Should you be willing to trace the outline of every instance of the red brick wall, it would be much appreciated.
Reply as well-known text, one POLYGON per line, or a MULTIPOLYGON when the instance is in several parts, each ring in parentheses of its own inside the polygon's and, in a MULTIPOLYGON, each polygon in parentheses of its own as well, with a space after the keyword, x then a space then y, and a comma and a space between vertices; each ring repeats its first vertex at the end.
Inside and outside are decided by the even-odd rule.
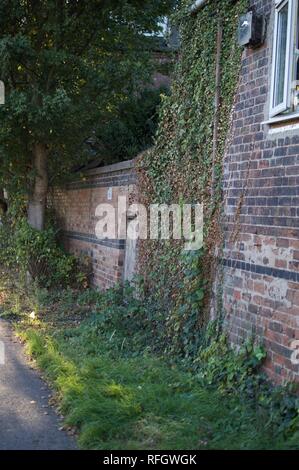
POLYGON ((65 245, 67 250, 77 255, 88 255, 92 261, 93 274, 92 281, 94 285, 102 289, 111 287, 122 281, 124 267, 125 247, 125 240, 98 240, 95 234, 95 227, 98 220, 95 215, 96 207, 102 203, 108 203, 117 208, 118 196, 126 196, 129 201, 130 194, 135 194, 135 175, 132 161, 129 161, 85 172, 84 179, 76 179, 65 188, 56 188, 52 190, 51 204, 55 211, 58 223, 62 230, 65 245), (108 198, 108 188, 112 193, 112 200, 108 198))
POLYGON ((291 361, 293 340, 299 337, 299 131, 277 128, 275 133, 263 121, 268 120, 268 108, 272 46, 274 0, 251 1, 258 13, 266 15, 268 22, 267 40, 264 46, 254 50, 246 48, 243 54, 240 80, 233 117, 233 125, 229 150, 224 165, 225 224, 224 279, 223 297, 226 314, 226 323, 232 342, 238 346, 252 335, 263 342, 267 349, 268 355, 265 367, 270 376, 277 381, 292 380, 299 381, 299 367, 291 361))

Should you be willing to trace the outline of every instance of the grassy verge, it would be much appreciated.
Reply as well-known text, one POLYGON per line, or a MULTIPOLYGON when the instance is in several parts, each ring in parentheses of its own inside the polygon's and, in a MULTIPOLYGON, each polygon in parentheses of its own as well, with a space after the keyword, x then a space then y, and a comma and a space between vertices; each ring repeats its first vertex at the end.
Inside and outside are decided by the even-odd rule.
MULTIPOLYGON (((280 429, 280 423, 274 424, 267 410, 254 402, 243 398, 236 390, 226 394, 218 387, 206 384, 186 368, 156 356, 146 347, 140 348, 140 343, 135 334, 124 329, 121 319, 118 326, 105 319, 102 300, 93 291, 83 294, 67 291, 50 295, 45 291, 37 291, 28 296, 6 285, 0 289, 1 314, 12 314, 18 319, 16 325, 18 333, 25 341, 28 354, 34 358, 57 393, 58 402, 66 424, 77 428, 81 447, 87 449, 275 449, 298 448, 298 434, 285 435, 280 429)), ((126 306, 121 311, 109 300, 109 317, 126 313, 126 306)))

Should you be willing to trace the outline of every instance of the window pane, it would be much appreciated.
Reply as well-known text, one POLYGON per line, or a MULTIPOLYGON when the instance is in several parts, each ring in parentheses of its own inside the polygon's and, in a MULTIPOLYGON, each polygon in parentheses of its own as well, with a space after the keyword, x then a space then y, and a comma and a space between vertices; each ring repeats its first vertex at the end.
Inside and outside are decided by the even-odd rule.
POLYGON ((276 52, 276 64, 275 77, 274 100, 274 108, 280 104, 284 101, 285 77, 287 38, 288 14, 288 2, 280 11, 278 15, 277 47, 276 52))

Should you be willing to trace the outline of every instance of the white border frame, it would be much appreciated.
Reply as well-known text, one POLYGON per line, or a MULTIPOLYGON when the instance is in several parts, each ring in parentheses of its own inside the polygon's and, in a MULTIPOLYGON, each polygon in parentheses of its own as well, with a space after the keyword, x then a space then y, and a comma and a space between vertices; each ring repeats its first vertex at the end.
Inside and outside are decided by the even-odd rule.
POLYGON ((274 38, 272 57, 271 89, 270 92, 270 112, 269 114, 270 118, 275 116, 287 110, 290 106, 290 102, 291 98, 290 93, 290 89, 291 75, 293 71, 293 68, 291 60, 294 37, 293 33, 294 29, 293 17, 295 9, 295 4, 294 0, 276 0, 275 9, 275 17, 273 34, 274 38), (279 13, 288 3, 289 7, 288 14, 287 37, 285 67, 285 73, 284 94, 282 103, 273 108, 275 82, 276 69, 277 59, 277 33, 279 13))

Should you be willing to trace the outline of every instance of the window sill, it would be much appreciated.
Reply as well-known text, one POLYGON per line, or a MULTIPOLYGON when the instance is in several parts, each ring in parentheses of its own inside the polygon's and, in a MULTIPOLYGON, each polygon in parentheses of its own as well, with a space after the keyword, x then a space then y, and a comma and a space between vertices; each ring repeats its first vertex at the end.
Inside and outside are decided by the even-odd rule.
POLYGON ((269 125, 269 126, 281 123, 287 123, 289 120, 291 125, 293 120, 299 120, 299 112, 298 112, 287 115, 282 115, 275 117, 268 119, 270 120, 264 121, 263 120, 262 125, 269 125))

